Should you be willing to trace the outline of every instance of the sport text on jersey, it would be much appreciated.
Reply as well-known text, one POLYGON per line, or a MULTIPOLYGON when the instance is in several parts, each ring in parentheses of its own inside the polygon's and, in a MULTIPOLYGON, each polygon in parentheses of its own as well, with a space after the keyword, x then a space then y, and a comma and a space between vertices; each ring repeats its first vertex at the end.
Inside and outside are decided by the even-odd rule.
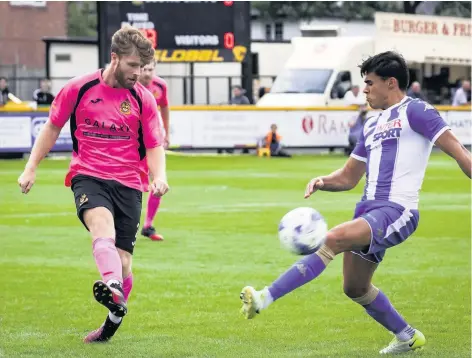
POLYGON ((400 119, 396 119, 383 124, 379 125, 376 127, 373 139, 374 143, 375 142, 379 140, 384 140, 394 138, 399 138, 402 130, 402 123, 400 119))

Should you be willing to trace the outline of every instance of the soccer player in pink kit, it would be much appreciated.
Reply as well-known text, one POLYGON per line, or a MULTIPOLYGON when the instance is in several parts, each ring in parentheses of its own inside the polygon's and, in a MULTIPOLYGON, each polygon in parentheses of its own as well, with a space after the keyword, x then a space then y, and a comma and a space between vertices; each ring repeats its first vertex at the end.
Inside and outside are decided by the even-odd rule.
POLYGON ((242 313, 250 320, 272 303, 301 286, 317 278, 337 255, 343 253, 344 292, 354 302, 362 306, 367 314, 395 336, 388 346, 381 350, 379 354, 391 354, 402 353, 422 348, 426 342, 425 336, 418 330, 409 325, 394 307, 386 295, 372 284, 373 275, 388 249, 400 244, 413 234, 419 223, 418 203, 420 190, 433 144, 453 158, 467 177, 471 178, 472 165, 471 154, 459 141, 434 107, 421 100, 409 98, 405 93, 409 82, 409 71, 404 59, 398 53, 384 52, 367 59, 361 66, 361 73, 366 84, 364 92, 371 107, 383 110, 378 114, 366 120, 357 144, 346 164, 329 175, 317 177, 311 180, 306 187, 305 199, 317 191, 345 191, 353 189, 365 173, 366 179, 364 195, 355 208, 353 219, 331 229, 327 234, 325 244, 314 253, 305 257, 285 272, 268 287, 260 291, 246 285, 240 296, 243 302, 242 313))
POLYGON ((131 269, 132 257, 141 215, 142 192, 149 189, 153 195, 162 196, 168 191, 165 163, 165 152, 161 142, 158 112, 154 97, 137 81, 143 67, 153 59, 154 51, 150 42, 137 29, 126 27, 116 32, 112 39, 110 65, 105 69, 70 80, 58 94, 52 104, 48 121, 42 130, 23 172, 18 180, 23 193, 28 193, 35 181, 37 167, 55 143, 62 128, 69 119, 73 144, 72 160, 64 184, 71 188, 74 194, 78 217, 91 234, 93 255, 102 280, 94 282, 93 291, 95 299, 110 311, 103 325, 85 337, 86 343, 107 341, 114 335, 127 311, 127 301, 134 281, 131 269), (143 170, 145 160, 154 179, 149 185, 148 173, 143 170))
MULTIPOLYGON (((167 148, 169 144, 169 138, 170 134, 169 129, 169 104, 167 92, 167 83, 161 78, 154 75, 155 67, 155 62, 154 60, 143 68, 141 75, 139 78, 140 83, 150 91, 155 99, 161 114, 163 122, 163 130, 164 146, 167 148)), ((154 241, 161 241, 164 239, 162 235, 157 233, 152 224, 161 202, 161 197, 157 197, 153 195, 149 195, 148 200, 145 220, 141 234, 144 236, 149 238, 154 241)))

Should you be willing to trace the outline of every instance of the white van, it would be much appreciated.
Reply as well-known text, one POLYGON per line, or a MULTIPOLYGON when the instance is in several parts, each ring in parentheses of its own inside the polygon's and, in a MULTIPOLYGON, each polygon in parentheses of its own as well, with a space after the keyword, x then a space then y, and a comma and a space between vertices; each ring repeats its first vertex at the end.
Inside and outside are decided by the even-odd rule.
POLYGON ((311 106, 344 105, 343 98, 345 93, 352 85, 359 85, 362 92, 363 82, 358 65, 374 52, 374 42, 372 37, 333 37, 313 38, 300 37, 292 39, 293 53, 285 65, 283 72, 278 75, 271 88, 271 92, 263 96, 257 104, 259 106, 311 106))

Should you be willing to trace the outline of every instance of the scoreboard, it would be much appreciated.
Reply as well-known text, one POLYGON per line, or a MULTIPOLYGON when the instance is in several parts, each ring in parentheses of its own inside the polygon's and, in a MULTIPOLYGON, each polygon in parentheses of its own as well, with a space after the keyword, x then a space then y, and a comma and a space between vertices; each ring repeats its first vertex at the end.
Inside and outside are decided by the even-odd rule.
POLYGON ((155 57, 160 63, 205 62, 244 62, 250 46, 250 1, 147 1, 117 2, 98 2, 98 23, 100 58, 100 67, 109 62, 111 39, 114 32, 126 25, 130 25, 139 29, 152 43, 155 49, 155 57))

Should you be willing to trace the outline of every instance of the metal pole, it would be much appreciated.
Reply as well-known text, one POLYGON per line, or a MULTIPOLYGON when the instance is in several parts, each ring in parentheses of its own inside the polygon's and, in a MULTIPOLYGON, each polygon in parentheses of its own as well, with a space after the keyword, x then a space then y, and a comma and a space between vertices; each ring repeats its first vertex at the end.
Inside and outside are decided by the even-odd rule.
POLYGON ((190 64, 190 104, 195 104, 194 91, 194 64, 192 61, 190 64))

